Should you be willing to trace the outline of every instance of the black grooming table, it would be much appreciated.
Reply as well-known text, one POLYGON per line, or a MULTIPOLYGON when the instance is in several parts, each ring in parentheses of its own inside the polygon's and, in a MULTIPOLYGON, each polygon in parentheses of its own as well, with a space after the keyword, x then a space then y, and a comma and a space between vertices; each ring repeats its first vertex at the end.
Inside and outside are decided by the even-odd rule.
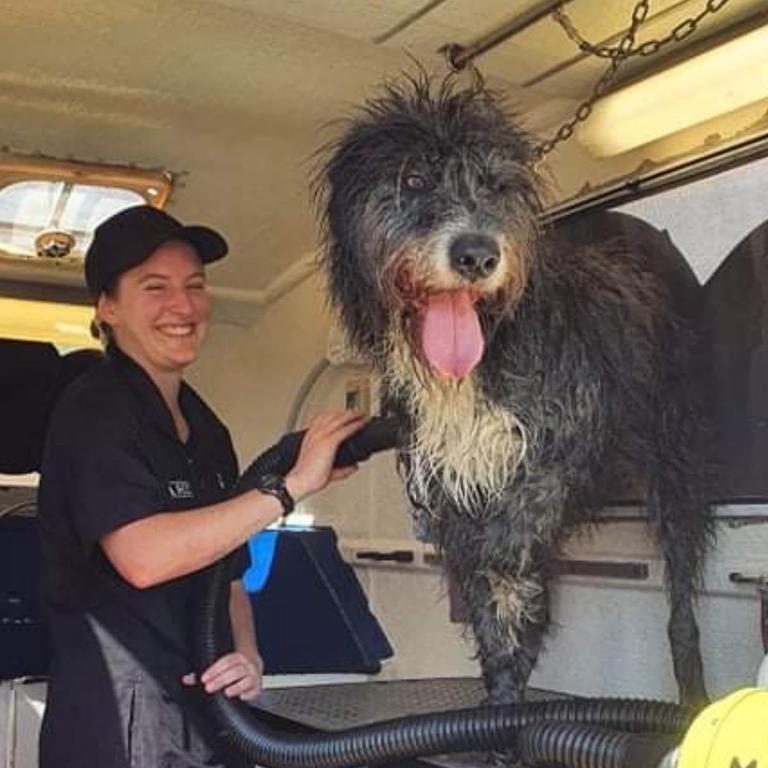
MULTIPOLYGON (((301 731, 337 731, 404 716, 480 706, 486 693, 482 681, 474 678, 439 678, 363 683, 338 684, 265 689, 254 705, 274 719, 275 725, 301 731)), ((392 762, 393 766, 423 766, 427 763, 451 768, 488 767, 487 756, 483 754, 464 754, 422 758, 417 760, 392 762)), ((527 698, 532 701, 563 698, 563 694, 547 691, 529 689, 527 698)))

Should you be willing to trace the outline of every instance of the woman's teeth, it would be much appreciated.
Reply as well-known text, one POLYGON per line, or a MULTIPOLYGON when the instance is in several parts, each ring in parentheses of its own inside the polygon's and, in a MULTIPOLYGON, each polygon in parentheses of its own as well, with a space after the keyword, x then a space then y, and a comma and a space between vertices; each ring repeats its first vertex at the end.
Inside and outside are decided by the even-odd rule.
POLYGON ((181 325, 165 326, 159 328, 161 333, 176 337, 187 336, 192 334, 194 330, 194 326, 190 324, 181 325))

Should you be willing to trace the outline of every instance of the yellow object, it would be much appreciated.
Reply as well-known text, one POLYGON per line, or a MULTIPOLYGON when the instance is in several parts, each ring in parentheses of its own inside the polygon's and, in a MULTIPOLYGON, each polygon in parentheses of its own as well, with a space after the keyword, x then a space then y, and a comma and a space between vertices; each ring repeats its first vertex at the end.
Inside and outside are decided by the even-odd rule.
POLYGON ((683 740, 677 768, 768 768, 768 689, 746 688, 735 692, 707 707, 696 719, 683 740))
POLYGON ((764 26, 606 96, 596 103, 592 115, 579 131, 578 139, 599 156, 615 155, 768 98, 768 67, 766 61, 768 46, 768 26, 764 26))
POLYGON ((90 335, 90 324, 94 314, 93 307, 69 304, 26 300, 0 297, 0 338, 29 341, 50 342, 64 348, 100 348, 100 343, 90 335))

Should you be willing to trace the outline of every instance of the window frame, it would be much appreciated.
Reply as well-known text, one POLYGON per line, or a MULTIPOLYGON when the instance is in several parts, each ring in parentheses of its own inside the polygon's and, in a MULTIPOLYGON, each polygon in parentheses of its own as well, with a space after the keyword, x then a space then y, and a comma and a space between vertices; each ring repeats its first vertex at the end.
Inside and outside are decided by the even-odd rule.
MULTIPOLYGON (((108 187, 129 191, 139 195, 149 205, 163 209, 169 200, 173 186, 173 175, 166 171, 141 169, 125 166, 60 160, 44 157, 31 157, 8 154, 0 156, 0 191, 20 182, 38 182, 61 183, 83 186, 108 187)), ((0 258, 15 260, 40 260, 35 253, 20 254, 7 250, 0 243, 0 258)), ((82 262, 82 255, 70 255, 63 260, 82 262)))

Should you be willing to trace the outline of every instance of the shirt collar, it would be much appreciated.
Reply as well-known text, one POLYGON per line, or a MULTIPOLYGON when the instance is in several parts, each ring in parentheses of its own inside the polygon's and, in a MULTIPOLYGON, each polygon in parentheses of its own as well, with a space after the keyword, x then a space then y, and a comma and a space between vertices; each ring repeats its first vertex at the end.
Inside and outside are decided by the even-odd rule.
MULTIPOLYGON (((158 387, 143 367, 111 341, 106 350, 107 358, 128 383, 131 389, 139 398, 144 409, 144 413, 160 428, 179 442, 179 438, 172 415, 162 396, 158 387)), ((179 393, 179 401, 182 411, 189 422, 190 434, 194 432, 193 420, 194 416, 194 395, 190 387, 182 380, 179 393)))

